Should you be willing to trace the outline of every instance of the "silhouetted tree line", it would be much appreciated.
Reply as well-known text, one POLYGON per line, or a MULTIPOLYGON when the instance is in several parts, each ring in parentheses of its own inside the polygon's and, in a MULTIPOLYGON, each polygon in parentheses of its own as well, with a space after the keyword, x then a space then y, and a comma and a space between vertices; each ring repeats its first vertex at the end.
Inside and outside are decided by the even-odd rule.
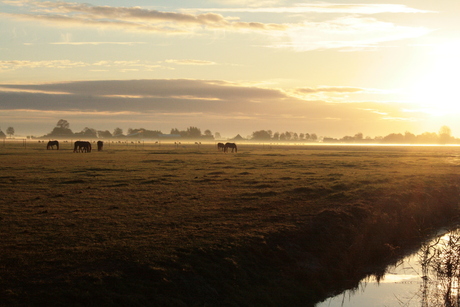
POLYGON ((432 132, 425 132, 419 135, 416 135, 412 133, 407 131, 403 134, 399 133, 392 133, 384 137, 379 136, 374 138, 368 137, 364 138, 362 133, 358 133, 353 136, 346 136, 340 139, 330 138, 324 138, 322 142, 333 143, 369 143, 392 144, 460 144, 460 139, 455 138, 451 134, 451 129, 447 126, 442 126, 438 133, 432 132))
POLYGON ((270 130, 260 130, 252 133, 251 139, 258 141, 282 142, 293 141, 295 142, 300 141, 300 142, 305 141, 309 141, 314 142, 318 141, 318 137, 315 133, 309 134, 311 133, 299 133, 286 131, 281 133, 277 132, 274 133, 270 130))
MULTIPOLYGON (((115 128, 113 132, 106 130, 97 130, 92 128, 86 127, 80 132, 74 132, 70 129, 70 125, 68 121, 61 118, 51 132, 43 136, 42 138, 68 138, 72 137, 77 138, 100 138, 104 139, 111 138, 159 138, 164 137, 179 138, 202 139, 214 139, 212 132, 208 129, 202 133, 200 129, 192 126, 184 130, 179 130, 176 128, 171 129, 170 134, 165 134, 159 130, 150 130, 143 128, 135 128, 137 129, 129 128, 126 135, 120 127, 115 128)), ((220 134, 217 131, 216 136, 220 138, 220 134)))
MULTIPOLYGON (((355 143, 402 144, 460 144, 460 140, 451 135, 451 129, 447 126, 442 126, 438 133, 432 132, 427 132, 417 135, 407 131, 403 134, 399 133, 392 133, 384 137, 380 136, 372 138, 368 136, 364 137, 363 133, 359 132, 352 136, 345 136, 341 138, 333 138, 327 137, 319 138, 316 133, 278 132, 272 132, 272 130, 261 130, 255 131, 246 139, 261 142, 317 142, 321 141, 325 143, 355 143)), ((161 138, 204 139, 213 140, 214 138, 221 139, 220 133, 216 131, 215 137, 209 129, 205 130, 203 134, 198 127, 192 126, 183 131, 176 128, 171 129, 170 134, 165 134, 158 130, 150 130, 142 128, 129 128, 126 135, 120 127, 115 128, 113 132, 93 129, 86 127, 81 131, 75 133, 70 129, 70 125, 67 120, 61 119, 50 133, 41 138, 98 138, 102 139, 113 138, 128 138, 151 139, 161 138)))

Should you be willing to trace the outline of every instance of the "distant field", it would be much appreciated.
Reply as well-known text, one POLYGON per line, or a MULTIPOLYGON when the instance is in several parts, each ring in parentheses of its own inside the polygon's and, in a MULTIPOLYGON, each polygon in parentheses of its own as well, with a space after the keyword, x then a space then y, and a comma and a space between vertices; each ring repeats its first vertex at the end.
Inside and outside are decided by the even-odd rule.
MULTIPOLYGON (((324 210, 345 211, 354 206, 370 210, 380 200, 424 190, 441 191, 460 184, 460 147, 438 146, 291 146, 239 144, 238 153, 224 153, 217 151, 215 144, 188 144, 106 143, 103 151, 87 153, 73 153, 71 143, 61 143, 61 150, 46 150, 46 143, 0 142, 0 296, 7 297, 6 304, 30 305, 46 303, 85 305, 90 301, 104 305, 119 304, 144 305, 154 302, 160 305, 180 305, 187 301, 203 302, 200 293, 178 293, 170 276, 180 279, 181 271, 187 276, 193 273, 197 283, 208 277, 236 279, 244 264, 225 250, 248 247, 254 242, 268 241, 282 233, 294 233, 324 210), (181 260, 201 253, 207 258, 228 263, 227 271, 221 273, 216 266, 205 273, 197 273, 197 268, 181 260)), ((228 286, 231 294, 243 301, 235 289, 228 286)), ((214 293, 211 289, 201 289, 205 296, 214 293)), ((225 293, 225 285, 214 292, 225 293)), ((205 261, 204 266, 213 264, 205 261)))

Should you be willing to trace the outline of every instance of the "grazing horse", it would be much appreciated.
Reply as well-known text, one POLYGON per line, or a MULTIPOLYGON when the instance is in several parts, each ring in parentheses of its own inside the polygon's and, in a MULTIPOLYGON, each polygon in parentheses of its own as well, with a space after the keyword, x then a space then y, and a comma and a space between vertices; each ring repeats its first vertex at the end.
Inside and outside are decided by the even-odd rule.
POLYGON ((56 139, 55 141, 49 141, 47 145, 47 150, 54 149, 54 147, 55 145, 58 151, 59 149, 59 143, 56 139))
POLYGON ((98 141, 97 143, 97 147, 98 151, 102 151, 103 147, 103 141, 98 141))
POLYGON ((74 152, 91 152, 92 147, 90 142, 84 141, 76 141, 74 144, 74 152))
POLYGON ((234 151, 237 152, 237 145, 234 143, 226 143, 224 146, 224 152, 228 152, 228 148, 231 148, 232 150, 232 154, 234 151))
POLYGON ((219 143, 218 142, 217 147, 219 151, 222 150, 223 151, 225 147, 225 145, 223 143, 219 143))

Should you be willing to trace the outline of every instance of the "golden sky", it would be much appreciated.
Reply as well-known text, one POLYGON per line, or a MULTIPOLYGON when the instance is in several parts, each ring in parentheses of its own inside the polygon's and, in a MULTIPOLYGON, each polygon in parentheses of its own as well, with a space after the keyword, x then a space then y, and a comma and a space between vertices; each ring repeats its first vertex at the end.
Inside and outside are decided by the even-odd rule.
POLYGON ((184 130, 191 126, 218 132, 224 137, 247 136, 258 130, 269 130, 281 132, 313 133, 326 137, 340 137, 360 132, 371 137, 409 131, 413 133, 437 132, 442 125, 450 126, 453 136, 460 136, 460 109, 457 72, 460 68, 460 1, 445 0, 373 1, 348 1, 232 0, 187 1, 169 0, 154 1, 140 0, 45 1, 31 0, 0 0, 0 130, 13 126, 17 135, 42 135, 50 132, 61 118, 68 121, 72 130, 77 133, 86 127, 102 130, 141 128, 169 133, 172 128, 184 130))

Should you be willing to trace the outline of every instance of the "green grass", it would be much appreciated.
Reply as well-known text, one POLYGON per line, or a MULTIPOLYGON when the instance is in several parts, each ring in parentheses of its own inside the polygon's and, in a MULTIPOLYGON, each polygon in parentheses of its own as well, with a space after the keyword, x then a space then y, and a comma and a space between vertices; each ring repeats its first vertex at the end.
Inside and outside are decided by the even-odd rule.
POLYGON ((340 289, 356 282, 376 265, 399 256, 405 247, 421 241, 420 236, 451 221, 456 217, 460 178, 460 147, 270 146, 240 144, 238 154, 218 152, 214 144, 185 144, 178 149, 172 144, 106 144, 103 152, 73 153, 70 144, 61 144, 61 150, 46 150, 46 144, 6 142, 0 150, 0 296, 5 297, 0 305, 63 305, 202 306, 207 305, 270 306, 311 304, 340 289))

